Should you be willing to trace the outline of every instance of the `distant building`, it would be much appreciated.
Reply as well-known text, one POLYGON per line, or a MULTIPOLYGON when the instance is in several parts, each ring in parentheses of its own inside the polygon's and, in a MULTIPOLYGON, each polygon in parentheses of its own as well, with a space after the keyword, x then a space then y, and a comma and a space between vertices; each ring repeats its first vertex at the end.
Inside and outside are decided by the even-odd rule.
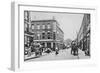
MULTIPOLYGON (((61 47, 63 44, 64 38, 64 34, 60 27, 60 26, 56 20, 55 19, 45 20, 32 20, 28 19, 28 21, 26 20, 24 18, 25 26, 24 24, 25 28, 24 27, 25 31, 24 29, 25 35, 24 33, 25 37, 25 44, 29 44, 30 43, 31 45, 31 42, 36 43, 40 43, 43 47, 47 47, 52 49, 50 50, 55 50, 55 47, 61 48, 61 47)), ((26 11, 25 13, 27 13, 25 14, 29 16, 27 16, 26 17, 27 20, 27 17, 30 18, 29 15, 29 12, 26 11)))
POLYGON ((71 44, 72 40, 70 39, 66 39, 64 42, 66 46, 67 48, 67 46, 71 46, 71 44))

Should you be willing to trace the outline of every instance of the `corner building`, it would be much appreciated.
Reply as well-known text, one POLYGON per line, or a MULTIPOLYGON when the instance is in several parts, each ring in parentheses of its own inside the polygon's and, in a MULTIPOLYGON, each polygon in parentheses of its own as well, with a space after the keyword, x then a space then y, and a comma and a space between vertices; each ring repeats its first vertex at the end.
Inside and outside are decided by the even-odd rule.
POLYGON ((44 47, 51 48, 51 50, 55 51, 55 47, 60 48, 61 48, 61 47, 63 44, 64 33, 63 32, 60 28, 59 26, 60 26, 56 20, 52 19, 50 20, 37 20, 31 21, 31 25, 29 29, 31 33, 32 31, 33 35, 33 42, 35 43, 39 43, 44 47))

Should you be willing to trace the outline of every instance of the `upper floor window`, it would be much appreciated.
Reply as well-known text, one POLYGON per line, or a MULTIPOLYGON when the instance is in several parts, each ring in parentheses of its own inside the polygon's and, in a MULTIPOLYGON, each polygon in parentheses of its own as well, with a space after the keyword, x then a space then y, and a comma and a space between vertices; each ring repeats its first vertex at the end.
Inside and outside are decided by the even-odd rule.
POLYGON ((58 34, 59 34, 58 30, 57 33, 58 34))
POLYGON ((37 39, 40 39, 40 34, 38 32, 37 37, 37 39))
POLYGON ((29 21, 29 11, 24 11, 24 19, 27 21, 29 21))
POLYGON ((26 10, 24 13, 24 17, 27 21, 28 13, 26 10))
POLYGON ((26 32, 27 26, 26 22, 24 27, 25 29, 26 32))
POLYGON ((42 28, 45 29, 45 25, 43 25, 42 28))
POLYGON ((49 30, 51 28, 50 24, 48 24, 47 27, 49 30))
POLYGON ((51 33, 49 32, 47 33, 48 39, 51 39, 51 33))
POLYGON ((34 25, 32 25, 32 31, 34 29, 34 25))
POLYGON ((27 33, 29 30, 29 25, 25 23, 24 29, 27 33))
POLYGON ((25 39, 25 43, 27 43, 27 36, 25 36, 24 39, 25 39))
POLYGON ((40 25, 37 25, 37 29, 40 29, 40 25))
POLYGON ((42 39, 45 39, 45 33, 42 33, 42 39))

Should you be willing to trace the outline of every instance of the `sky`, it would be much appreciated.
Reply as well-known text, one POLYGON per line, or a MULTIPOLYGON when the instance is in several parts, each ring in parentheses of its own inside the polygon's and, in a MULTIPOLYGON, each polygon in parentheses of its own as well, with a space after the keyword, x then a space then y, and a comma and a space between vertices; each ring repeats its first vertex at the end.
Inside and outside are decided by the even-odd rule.
POLYGON ((47 12, 41 12, 31 11, 30 14, 32 20, 40 20, 44 19, 42 20, 47 19, 45 20, 49 19, 53 19, 54 16, 55 20, 57 20, 60 25, 60 27, 64 33, 64 40, 69 39, 74 40, 75 39, 80 28, 82 23, 83 15, 85 14, 76 13, 78 14, 74 13, 61 13, 47 12))

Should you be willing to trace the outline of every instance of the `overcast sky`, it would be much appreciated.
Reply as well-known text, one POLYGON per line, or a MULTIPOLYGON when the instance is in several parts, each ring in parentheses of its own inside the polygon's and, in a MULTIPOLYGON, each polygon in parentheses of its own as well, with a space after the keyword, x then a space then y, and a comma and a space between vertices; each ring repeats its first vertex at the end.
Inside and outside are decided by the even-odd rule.
POLYGON ((59 23, 61 28, 64 33, 64 38, 65 40, 68 39, 74 40, 76 37, 76 35, 79 30, 82 23, 83 15, 84 14, 67 13, 56 13, 42 12, 31 12, 30 11, 32 20, 36 20, 49 19, 53 19, 54 16, 55 18, 58 22, 59 23))

